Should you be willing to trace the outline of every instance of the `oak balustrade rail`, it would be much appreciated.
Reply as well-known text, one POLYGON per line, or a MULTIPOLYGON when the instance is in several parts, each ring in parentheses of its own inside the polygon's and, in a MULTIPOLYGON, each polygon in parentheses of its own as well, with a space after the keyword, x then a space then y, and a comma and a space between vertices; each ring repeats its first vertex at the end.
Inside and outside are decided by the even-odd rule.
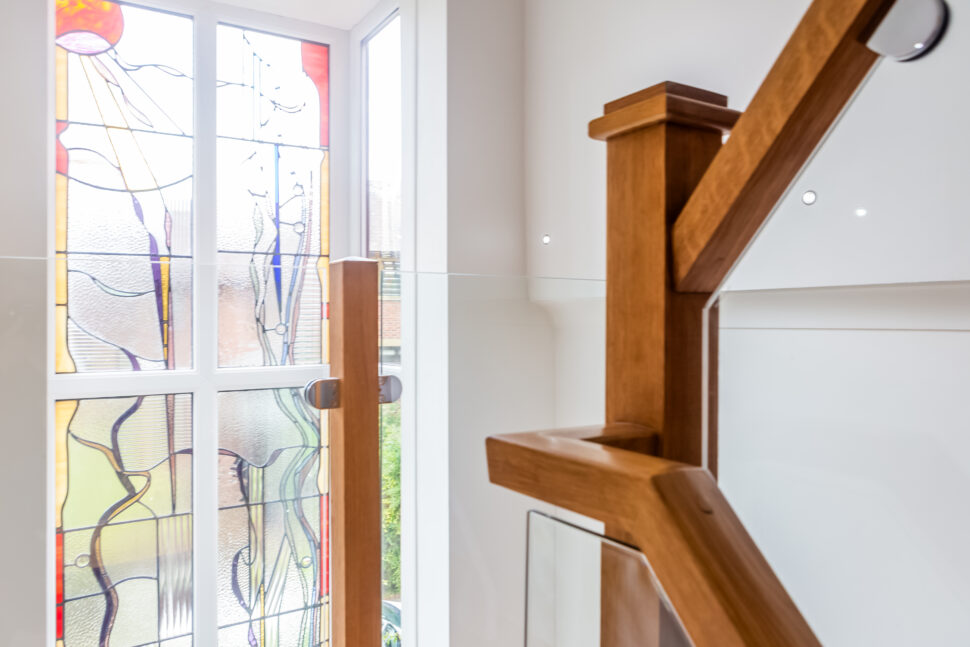
MULTIPOLYGON (((617 425, 606 429, 595 427, 499 436, 487 439, 489 473, 491 482, 605 522, 610 536, 639 549, 645 555, 696 646, 816 646, 820 644, 718 488, 708 470, 612 446, 612 439, 642 437, 647 448, 656 434, 641 426, 617 425)), ((604 626, 604 632, 623 633, 604 626)))

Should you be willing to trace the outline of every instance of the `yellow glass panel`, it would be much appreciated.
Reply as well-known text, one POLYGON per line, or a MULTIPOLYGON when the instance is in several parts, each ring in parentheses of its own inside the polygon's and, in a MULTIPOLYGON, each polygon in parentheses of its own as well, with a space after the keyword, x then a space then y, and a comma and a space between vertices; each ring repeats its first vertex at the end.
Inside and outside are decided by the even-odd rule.
POLYGON ((76 372, 76 366, 68 348, 67 339, 67 331, 68 313, 66 305, 56 305, 55 310, 55 368, 57 373, 72 373, 76 372))
POLYGON ((56 527, 61 529, 63 508, 67 496, 68 488, 67 467, 68 463, 67 444, 68 427, 78 407, 78 403, 75 399, 55 402, 55 484, 56 498, 55 513, 56 527))
POLYGON ((330 259, 327 257, 321 257, 317 262, 317 268, 321 289, 321 298, 323 302, 321 315, 322 319, 321 326, 321 362, 325 364, 329 362, 329 263, 330 259))
POLYGON ((55 259, 55 304, 59 306, 63 305, 67 306, 67 296, 68 292, 67 285, 68 267, 66 255, 58 253, 55 259))
POLYGON ((68 103, 67 82, 68 60, 68 52, 59 46, 55 46, 55 77, 56 89, 55 98, 56 102, 55 109, 55 118, 60 121, 64 121, 68 119, 68 103))
POLYGON ((321 165, 320 186, 321 191, 320 210, 320 223, 321 249, 320 253, 323 255, 329 255, 330 251, 330 172, 329 168, 330 162, 330 154, 328 150, 324 155, 321 165))

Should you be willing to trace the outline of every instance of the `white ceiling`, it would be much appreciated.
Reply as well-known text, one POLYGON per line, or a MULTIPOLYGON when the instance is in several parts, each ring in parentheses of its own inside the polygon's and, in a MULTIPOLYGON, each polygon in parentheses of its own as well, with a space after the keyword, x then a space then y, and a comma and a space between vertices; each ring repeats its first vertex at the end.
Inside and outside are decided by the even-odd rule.
POLYGON ((228 0, 229 4, 291 18, 313 22, 344 30, 350 30, 358 23, 378 4, 379 0, 228 0))

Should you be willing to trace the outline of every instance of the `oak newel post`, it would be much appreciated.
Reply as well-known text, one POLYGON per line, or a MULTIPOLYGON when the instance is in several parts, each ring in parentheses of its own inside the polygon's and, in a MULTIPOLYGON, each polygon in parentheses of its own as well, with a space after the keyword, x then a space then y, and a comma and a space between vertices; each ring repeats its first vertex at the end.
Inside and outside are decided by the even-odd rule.
POLYGON ((336 647, 362 647, 379 645, 381 624, 381 561, 379 429, 378 324, 378 267, 376 262, 362 259, 347 259, 331 263, 331 296, 330 337, 331 376, 339 381, 339 406, 330 410, 332 581, 332 644, 336 647))
MULTIPOLYGON (((670 237, 674 220, 721 146, 723 132, 733 125, 739 114, 726 108, 727 97, 667 81, 605 105, 604 116, 590 123, 589 136, 607 141, 607 266, 606 425, 632 423, 659 434, 654 452, 669 459, 693 465, 702 465, 703 311, 710 293, 677 293, 673 287, 670 237)), ((603 588, 601 603, 601 644, 605 647, 626 647, 640 640, 622 621, 624 608, 633 603, 647 610, 657 606, 652 589, 616 586, 603 588)), ((601 557, 602 581, 617 582, 623 578, 624 562, 605 549, 601 557)), ((607 534, 623 538, 623 528, 607 525, 607 534)))
POLYGON ((634 423, 660 434, 660 456, 693 465, 702 465, 702 315, 710 293, 679 293, 673 289, 670 237, 675 219, 721 146, 722 136, 736 121, 739 113, 728 109, 725 96, 668 81, 605 105, 604 115, 589 124, 590 137, 607 141, 607 285, 606 424, 634 423))

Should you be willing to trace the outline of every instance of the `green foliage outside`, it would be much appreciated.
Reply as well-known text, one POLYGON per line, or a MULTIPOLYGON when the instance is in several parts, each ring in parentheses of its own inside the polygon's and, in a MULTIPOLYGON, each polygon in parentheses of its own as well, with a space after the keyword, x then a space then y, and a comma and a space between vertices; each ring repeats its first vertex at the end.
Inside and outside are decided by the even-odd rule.
POLYGON ((382 539, 383 543, 382 550, 383 557, 382 572, 384 599, 400 599, 401 577, 401 410, 400 402, 381 406, 381 451, 382 473, 382 539))

